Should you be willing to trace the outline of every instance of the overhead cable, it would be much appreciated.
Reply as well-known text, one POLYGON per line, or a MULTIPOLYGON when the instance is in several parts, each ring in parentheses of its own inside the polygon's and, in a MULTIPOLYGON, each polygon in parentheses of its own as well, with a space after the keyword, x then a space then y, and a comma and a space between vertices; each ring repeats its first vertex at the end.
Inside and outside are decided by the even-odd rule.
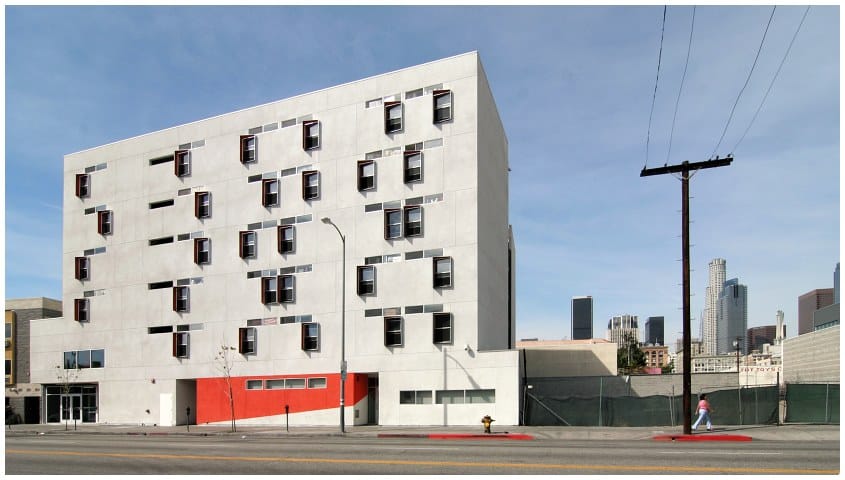
POLYGON ((666 158, 666 163, 668 164, 670 158, 675 124, 680 100, 688 65, 690 54, 694 28, 695 18, 695 6, 693 6, 692 20, 688 48, 685 65, 677 98, 673 118, 670 134, 669 145, 666 158))
POLYGON ((667 6, 664 4, 662 27, 657 69, 657 73, 654 90, 648 127, 646 147, 646 157, 644 169, 647 167, 649 154, 650 131, 658 84, 659 82, 659 77, 662 54, 662 49, 665 29, 665 25, 667 6))

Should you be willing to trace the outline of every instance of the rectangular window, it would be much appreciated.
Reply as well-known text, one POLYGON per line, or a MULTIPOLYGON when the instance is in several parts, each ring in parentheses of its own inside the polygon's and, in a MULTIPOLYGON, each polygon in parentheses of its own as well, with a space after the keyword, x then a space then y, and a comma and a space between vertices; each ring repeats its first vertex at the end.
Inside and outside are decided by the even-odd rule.
POLYGON ((195 215, 197 219, 209 218, 211 215, 211 197, 210 192, 195 192, 195 215))
POLYGON ((315 351, 319 350, 319 324, 315 323, 301 323, 301 347, 303 351, 315 351))
POLYGON ((151 238, 148 242, 150 246, 154 246, 166 244, 173 243, 175 237, 171 236, 167 236, 169 237, 163 237, 152 239, 151 238))
POLYGON ((435 90, 433 93, 433 123, 437 124, 448 121, 452 119, 452 92, 449 90, 435 90))
POLYGON ((284 379, 269 379, 264 381, 264 388, 269 390, 284 389, 285 382, 284 379))
POLYGON ((317 171, 302 171, 302 196, 304 200, 318 199, 320 195, 319 172, 317 171))
POLYGON ((175 332, 172 336, 172 355, 177 358, 187 358, 189 355, 189 332, 175 332))
POLYGON ((357 295, 375 295, 375 267, 371 265, 365 266, 357 266, 357 295))
POLYGON ((247 354, 254 354, 256 351, 256 327, 243 327, 239 329, 239 353, 246 355, 247 354))
POLYGON ((85 322, 89 321, 89 301, 86 297, 82 299, 74 299, 74 320, 80 322, 85 322))
POLYGON ((314 377, 308 379, 307 384, 308 389, 323 389, 327 388, 327 379, 324 377, 314 377))
POLYGON ((257 161, 257 137, 253 135, 242 135, 240 138, 240 162, 243 164, 252 163, 257 161))
POLYGON ((11 323, 5 323, 5 338, 7 339, 11 339, 12 337, 12 332, 13 324, 11 323))
POLYGON ((161 164, 173 161, 174 159, 173 155, 165 155, 165 156, 154 158, 149 160, 149 165, 152 166, 161 164))
POLYGON ((273 304, 278 303, 278 277, 261 277, 261 300, 263 304, 273 304))
POLYGON ((98 211, 98 233, 102 235, 108 235, 112 233, 113 225, 113 216, 112 211, 108 210, 98 211))
POLYGON ((86 174, 76 174, 76 184, 75 188, 76 196, 80 198, 84 198, 90 196, 90 175, 86 174))
POLYGON ((404 183, 422 182, 422 153, 418 151, 404 151, 404 183))
POLYGON ((68 352, 64 352, 64 369, 77 369, 77 351, 70 351, 68 352))
POLYGON ((394 102, 384 102, 384 110, 385 132, 387 134, 402 131, 403 107, 401 102, 392 101, 394 102))
POLYGON ((189 150, 178 150, 174 152, 174 172, 177 177, 182 177, 187 176, 191 174, 191 155, 189 150))
POLYGON ((91 368, 104 368, 104 350, 100 349, 101 350, 91 350, 91 368))
POLYGON ((422 207, 418 206, 406 206, 404 209, 404 227, 405 237, 418 236, 422 235, 422 207))
POLYGON ((246 381, 246 390, 261 390, 262 388, 263 381, 259 379, 251 379, 246 381))
POLYGON ((451 313, 445 312, 433 313, 433 343, 438 344, 448 344, 452 343, 452 318, 451 313))
POLYGON ((162 208, 170 206, 173 206, 175 202, 174 201, 173 199, 169 199, 165 200, 154 202, 149 203, 149 209, 155 209, 162 208))
POLYGON ((199 265, 210 264, 210 239, 206 238, 194 238, 194 262, 199 265))
POLYGON ((265 207, 279 206, 279 179, 266 179, 262 181, 262 205, 265 207))
POLYGON ((436 404, 461 404, 465 403, 464 398, 464 390, 441 390, 436 392, 436 404))
POLYGON ((304 389, 306 384, 304 378, 289 378, 285 380, 285 389, 304 389))
POLYGON ((90 259, 87 257, 75 257, 75 278, 78 280, 90 280, 90 259))
POLYGON ((285 303, 291 303, 295 301, 295 279, 293 275, 283 275, 279 276, 280 302, 285 303))
POLYGON ((452 286, 452 257, 433 257, 433 286, 436 288, 452 286))
POLYGON ((239 231, 240 257, 244 259, 251 258, 256 258, 257 253, 256 244, 256 232, 252 231, 239 231))
POLYGON ((403 346, 402 323, 402 317, 384 317, 385 346, 403 346))
POLYGON ((320 123, 316 120, 302 122, 303 130, 303 149, 307 151, 318 148, 320 145, 320 123))
POLYGON ((466 390, 465 395, 465 403, 471 403, 475 404, 480 403, 495 403, 495 389, 477 389, 475 390, 466 390))
POLYGON ((432 404, 432 392, 429 390, 422 391, 400 391, 400 404, 432 404))
POLYGON ((402 211, 398 209, 384 209, 384 217, 385 239, 393 239, 402 237, 402 211))
POLYGON ((172 288, 173 300, 173 311, 178 312, 189 312, 189 287, 185 286, 177 286, 172 288))
POLYGON ((277 227, 277 248, 279 253, 282 254, 293 253, 295 250, 295 227, 292 225, 282 225, 277 227))
POLYGON ((371 161, 358 161, 358 190, 361 191, 371 190, 375 188, 375 162, 370 160, 371 161))

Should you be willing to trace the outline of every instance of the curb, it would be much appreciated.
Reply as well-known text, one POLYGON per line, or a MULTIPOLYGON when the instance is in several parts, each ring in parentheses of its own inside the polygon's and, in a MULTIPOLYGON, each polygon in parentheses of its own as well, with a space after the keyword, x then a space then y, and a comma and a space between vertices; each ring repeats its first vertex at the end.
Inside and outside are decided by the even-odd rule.
POLYGON ((735 442, 748 442, 753 441, 751 437, 743 435, 733 435, 719 434, 689 435, 680 434, 676 435, 662 435, 654 436, 652 440, 659 441, 712 441, 735 442))
POLYGON ((471 439, 475 440, 479 439, 490 440, 535 440, 534 436, 526 434, 511 434, 507 433, 495 434, 463 434, 457 433, 453 434, 447 433, 433 433, 431 434, 378 434, 377 438, 421 438, 447 440, 453 439, 458 440, 471 439))

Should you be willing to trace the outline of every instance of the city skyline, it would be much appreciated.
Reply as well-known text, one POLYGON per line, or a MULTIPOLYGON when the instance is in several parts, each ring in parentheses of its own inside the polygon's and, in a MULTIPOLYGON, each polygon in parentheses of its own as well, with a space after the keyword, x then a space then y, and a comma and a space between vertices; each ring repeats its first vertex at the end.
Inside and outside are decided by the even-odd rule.
POLYGON ((680 187, 672 177, 639 178, 642 167, 707 159, 718 142, 717 155, 734 154, 732 166, 698 173, 691 182, 692 332, 697 332, 707 279, 707 261, 725 257, 733 273, 749 286, 748 326, 773 324, 777 310, 784 311, 788 337, 796 336, 798 297, 809 290, 832 287, 831 273, 839 258, 839 6, 813 6, 802 23, 805 6, 769 7, 669 6, 663 27, 663 6, 525 7, 6 7, 7 70, 6 83, 6 298, 61 297, 61 230, 62 156, 88 148, 469 51, 479 51, 508 137, 511 165, 509 193, 516 248, 517 338, 565 338, 571 331, 571 295, 592 295, 595 323, 616 315, 665 316, 665 342, 672 345, 681 332, 680 187), (402 35, 390 35, 383 26, 402 21, 402 35), (766 38, 751 76, 747 78, 765 30, 766 38), (658 56, 662 50, 660 74, 656 83, 658 56), (694 35, 688 44, 695 9, 694 35), (688 45, 691 59, 684 75, 688 45))

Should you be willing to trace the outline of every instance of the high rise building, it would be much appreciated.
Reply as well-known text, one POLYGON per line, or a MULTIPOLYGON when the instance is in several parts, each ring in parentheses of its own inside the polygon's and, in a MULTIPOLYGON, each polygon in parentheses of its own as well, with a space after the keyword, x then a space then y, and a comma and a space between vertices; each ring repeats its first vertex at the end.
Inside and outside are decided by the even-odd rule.
POLYGON ((593 298, 590 296, 581 296, 579 297, 573 297, 571 303, 571 319, 572 327, 571 338, 574 340, 593 339, 593 298))
POLYGON ((786 326, 784 322, 784 312, 779 309, 776 313, 775 345, 781 345, 783 341, 786 337, 786 326))
POLYGON ((715 258, 709 264, 709 269, 708 286, 705 293, 705 308, 703 312, 701 327, 702 329, 701 335, 703 352, 706 355, 715 355, 717 348, 717 324, 718 302, 719 297, 723 288, 726 276, 726 260, 719 258, 715 258))
POLYGON ((746 343, 749 353, 755 351, 762 351, 763 344, 775 345, 777 337, 777 327, 774 325, 769 325, 767 326, 760 326, 748 328, 746 338, 746 343))
POLYGON ((840 264, 841 263, 837 262, 834 273, 834 303, 840 303, 840 283, 839 279, 840 275, 840 264))
POLYGON ((638 316, 626 314, 612 317, 608 322, 607 333, 607 340, 620 345, 626 343, 626 338, 633 338, 640 343, 640 338, 638 324, 638 316))
POLYGON ((814 331, 813 318, 813 314, 818 310, 834 304, 834 288, 826 288, 824 289, 816 289, 802 295, 798 298, 798 336, 807 333, 814 331))
POLYGON ((648 317, 645 326, 645 336, 644 343, 652 345, 665 345, 664 336, 664 316, 654 316, 652 317, 648 317))
POLYGON ((725 282, 717 303, 717 354, 725 354, 736 350, 733 343, 737 339, 741 342, 740 351, 743 355, 748 353, 748 348, 746 343, 747 317, 747 286, 741 284, 735 278, 725 282))
POLYGON ((508 150, 506 136, 478 54, 473 52, 154 132, 65 156, 63 215, 63 302, 66 308, 62 319, 32 322, 32 381, 44 385, 47 421, 62 421, 81 402, 83 422, 183 424, 189 406, 191 423, 224 424, 232 420, 228 395, 231 391, 235 418, 242 424, 284 424, 286 414, 298 425, 379 424, 477 424, 480 409, 493 413, 502 425, 519 423, 518 353, 515 349, 513 239, 508 220, 508 150), (73 375, 74 394, 68 394, 56 377, 56 369, 73 375))

